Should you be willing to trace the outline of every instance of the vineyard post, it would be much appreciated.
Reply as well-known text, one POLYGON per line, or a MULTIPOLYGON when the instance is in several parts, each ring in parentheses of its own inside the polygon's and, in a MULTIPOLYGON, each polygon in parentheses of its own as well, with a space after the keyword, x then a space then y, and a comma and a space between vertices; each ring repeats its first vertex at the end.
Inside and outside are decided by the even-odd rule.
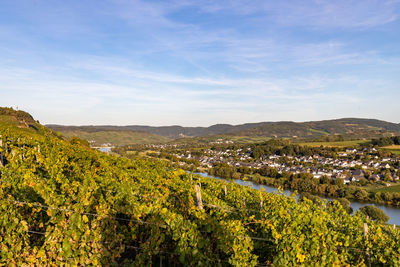
MULTIPOLYGON (((364 237, 365 243, 367 242, 368 238, 368 227, 367 223, 364 223, 363 231, 364 233, 364 237)), ((366 254, 367 266, 370 267, 371 267, 371 263, 369 250, 367 246, 367 248, 365 254, 366 254)))
POLYGON ((227 195, 227 187, 228 186, 224 185, 224 191, 226 197, 227 195))
POLYGON ((199 185, 195 185, 196 195, 197 199, 197 203, 200 210, 204 209, 203 208, 203 205, 202 200, 201 193, 199 185))
MULTIPOLYGON (((40 146, 39 144, 37 148, 38 154, 40 154, 40 146)), ((38 157, 36 154, 35 158, 37 163, 39 163, 38 157)))
POLYGON ((260 203, 260 207, 262 211, 263 209, 263 201, 261 199, 260 203))
MULTIPOLYGON (((0 154, 0 167, 3 167, 4 166, 3 159, 3 151, 1 151, 0 154)), ((0 147, 3 147, 3 143, 1 138, 0 141, 0 147)))
POLYGON ((243 197, 243 202, 245 208, 246 206, 246 201, 245 197, 243 197))

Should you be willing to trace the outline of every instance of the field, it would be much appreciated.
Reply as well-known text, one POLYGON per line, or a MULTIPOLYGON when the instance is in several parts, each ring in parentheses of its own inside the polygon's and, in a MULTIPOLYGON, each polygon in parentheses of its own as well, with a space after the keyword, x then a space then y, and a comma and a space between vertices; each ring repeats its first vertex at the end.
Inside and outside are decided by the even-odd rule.
POLYGON ((392 145, 390 146, 382 147, 382 149, 389 151, 393 154, 400 155, 400 145, 392 145))
POLYGON ((270 137, 260 137, 242 136, 227 136, 226 139, 235 142, 233 143, 245 144, 256 143, 260 143, 265 142, 271 139, 270 137))
POLYGON ((223 135, 209 135, 211 136, 195 137, 188 137, 179 139, 172 141, 175 143, 196 144, 200 144, 218 142, 223 142, 221 143, 229 142, 233 142, 237 144, 245 144, 260 143, 265 142, 271 139, 270 137, 247 136, 223 135))
POLYGON ((302 142, 298 144, 300 145, 314 147, 318 147, 322 146, 329 147, 340 147, 355 146, 369 142, 371 140, 353 140, 349 141, 344 141, 326 142, 302 142))
POLYGON ((400 184, 395 184, 397 185, 394 185, 386 187, 385 186, 383 187, 376 188, 369 191, 376 192, 400 192, 400 184))

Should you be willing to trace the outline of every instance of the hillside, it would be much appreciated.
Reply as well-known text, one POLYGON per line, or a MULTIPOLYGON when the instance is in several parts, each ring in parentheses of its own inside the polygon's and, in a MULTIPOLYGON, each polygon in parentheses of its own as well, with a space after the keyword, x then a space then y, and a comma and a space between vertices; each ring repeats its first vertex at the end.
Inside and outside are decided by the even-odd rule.
POLYGON ((374 222, 360 213, 350 216, 337 201, 334 205, 316 204, 308 200, 297 203, 295 198, 251 189, 236 184, 198 176, 174 168, 166 162, 140 159, 132 160, 99 152, 55 138, 34 138, 18 131, 15 127, 7 130, 0 129, 1 141, 0 149, 2 164, 0 168, 0 265, 25 266, 71 265, 132 266, 169 266, 308 266, 318 264, 322 266, 364 266, 367 260, 373 266, 395 266, 400 260, 400 230, 374 222), (364 236, 364 225, 368 226, 369 232, 364 236))
MULTIPOLYGON (((78 128, 83 130, 88 132, 95 131, 125 131, 127 130, 144 132, 173 139, 189 137, 199 137, 213 135, 223 135, 255 137, 276 137, 281 138, 285 137, 290 138, 296 136, 300 138, 314 138, 329 135, 344 135, 353 138, 373 138, 381 136, 383 134, 394 134, 400 132, 400 124, 371 119, 347 118, 343 119, 306 122, 270 122, 250 123, 238 125, 220 124, 213 125, 209 127, 197 127, 165 126, 158 127, 148 126, 82 126, 78 128)), ((66 132, 77 129, 77 127, 69 126, 47 125, 51 129, 62 132, 66 132)))
POLYGON ((306 122, 299 123, 293 122, 282 122, 268 123, 261 126, 233 133, 236 135, 253 136, 286 137, 291 138, 295 136, 301 138, 314 137, 312 138, 328 135, 339 135, 350 136, 356 138, 364 137, 365 138, 369 138, 382 135, 383 134, 394 134, 400 132, 400 124, 397 124, 383 121, 370 119, 346 118, 344 119, 330 120, 306 122))
POLYGON ((78 128, 88 132, 99 131, 129 131, 144 132, 165 137, 172 139, 175 139, 185 137, 194 137, 225 133, 232 132, 238 130, 243 130, 248 129, 260 124, 250 124, 246 125, 234 126, 226 124, 219 124, 208 127, 193 127, 171 126, 162 126, 158 127, 152 126, 112 126, 108 125, 98 126, 72 126, 50 125, 45 125, 54 130, 62 132, 72 130, 78 128))
POLYGON ((94 141, 93 145, 99 145, 103 144, 108 143, 119 146, 131 144, 139 144, 160 143, 164 143, 170 141, 170 139, 166 137, 158 135, 145 132, 124 129, 120 128, 104 127, 84 126, 82 127, 64 126, 49 125, 49 127, 55 131, 60 132, 64 136, 70 139, 74 136, 83 139, 90 141, 94 141))
POLYGON ((11 129, 15 132, 27 134, 37 137, 42 137, 45 135, 49 135, 56 136, 61 138, 61 136, 49 129, 43 126, 32 117, 29 113, 11 108, 4 107, 0 107, 0 129, 4 130, 11 129))

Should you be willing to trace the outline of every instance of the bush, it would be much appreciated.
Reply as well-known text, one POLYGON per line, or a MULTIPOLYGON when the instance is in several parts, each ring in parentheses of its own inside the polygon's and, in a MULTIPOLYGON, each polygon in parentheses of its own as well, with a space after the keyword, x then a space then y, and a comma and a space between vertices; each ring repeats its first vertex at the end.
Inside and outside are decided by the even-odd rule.
POLYGON ((359 209, 359 211, 370 217, 371 219, 376 221, 379 222, 387 222, 390 218, 384 212, 384 211, 376 207, 371 205, 367 205, 359 209))

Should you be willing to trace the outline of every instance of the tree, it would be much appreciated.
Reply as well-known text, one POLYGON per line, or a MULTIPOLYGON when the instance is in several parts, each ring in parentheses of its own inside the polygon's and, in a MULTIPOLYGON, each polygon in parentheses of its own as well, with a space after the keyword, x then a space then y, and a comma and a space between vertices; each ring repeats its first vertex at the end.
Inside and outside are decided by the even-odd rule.
POLYGON ((350 206, 351 202, 348 199, 344 198, 341 198, 337 199, 337 200, 348 213, 351 214, 353 211, 352 207, 350 206))
POLYGON ((304 192, 300 194, 299 198, 299 202, 303 202, 305 199, 309 199, 310 200, 315 204, 319 204, 321 203, 321 199, 317 196, 315 196, 307 192, 304 192))
POLYGON ((328 184, 330 181, 330 179, 325 175, 323 175, 319 180, 320 184, 328 184))
POLYGON ((344 180, 341 178, 337 178, 335 181, 335 185, 340 186, 338 187, 342 187, 344 184, 344 180))
POLYGON ((377 222, 386 222, 390 219, 389 216, 386 215, 384 211, 376 207, 371 205, 367 205, 367 206, 362 207, 358 210, 368 216, 373 220, 377 222))
POLYGON ((368 192, 363 189, 357 189, 354 194, 354 197, 358 200, 363 200, 367 199, 368 196, 368 192))
POLYGON ((362 178, 357 182, 362 186, 364 186, 368 184, 368 180, 364 178, 362 178))
POLYGON ((337 199, 330 201, 327 203, 327 207, 335 207, 334 203, 337 202, 339 203, 348 214, 351 214, 353 211, 352 207, 350 205, 350 201, 348 199, 344 198, 340 198, 338 199, 337 199))

